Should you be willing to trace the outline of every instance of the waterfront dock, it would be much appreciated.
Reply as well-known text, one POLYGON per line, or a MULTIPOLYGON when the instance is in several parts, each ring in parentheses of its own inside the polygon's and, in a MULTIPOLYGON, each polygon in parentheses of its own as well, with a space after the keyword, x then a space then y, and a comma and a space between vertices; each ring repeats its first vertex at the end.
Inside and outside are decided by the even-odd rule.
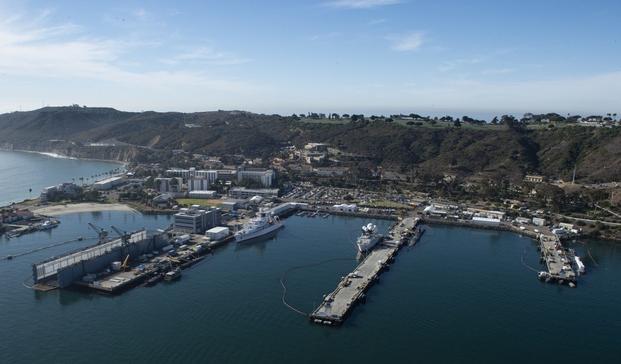
POLYGON ((545 264, 547 271, 542 271, 538 272, 538 278, 547 282, 555 282, 561 284, 567 284, 571 287, 575 287, 577 282, 577 277, 575 264, 575 254, 564 247, 559 237, 550 232, 548 228, 541 228, 541 232, 535 229, 535 225, 524 229, 507 222, 501 222, 497 224, 491 225, 480 224, 470 220, 438 218, 425 216, 422 221, 431 224, 438 224, 456 226, 462 226, 483 229, 513 232, 534 239, 538 242, 541 255, 541 263, 545 264))
POLYGON ((561 284, 566 283, 573 287, 576 283, 576 274, 573 268, 573 258, 563 246, 559 238, 554 235, 548 235, 542 234, 539 239, 541 255, 542 260, 545 262, 547 268, 547 272, 539 272, 539 278, 546 281, 546 282, 555 281, 561 284))
POLYGON ((379 279, 379 275, 386 269, 400 248, 411 239, 418 239, 413 234, 419 220, 412 218, 406 218, 394 226, 390 231, 385 241, 377 245, 360 263, 353 272, 344 277, 340 282, 335 290, 326 296, 323 301, 310 315, 311 322, 319 324, 332 325, 338 325, 342 324, 356 303, 364 299, 366 291, 379 279))

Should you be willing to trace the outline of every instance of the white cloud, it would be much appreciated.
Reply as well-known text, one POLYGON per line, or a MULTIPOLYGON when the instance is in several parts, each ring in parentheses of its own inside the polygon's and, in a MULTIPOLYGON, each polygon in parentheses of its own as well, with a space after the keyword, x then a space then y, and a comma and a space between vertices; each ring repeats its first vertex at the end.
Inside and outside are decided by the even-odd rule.
POLYGON ((483 57, 473 57, 471 58, 461 58, 453 60, 447 60, 443 61, 441 65, 437 67, 439 71, 446 72, 451 71, 461 66, 466 65, 474 65, 483 62, 483 57))
POLYGON ((148 16, 148 12, 143 8, 140 8, 134 11, 134 16, 139 19, 144 19, 148 16))
POLYGON ((483 75, 499 75, 508 74, 516 72, 516 68, 489 68, 491 69, 486 69, 481 71, 482 76, 483 75))
POLYGON ((340 8, 359 9, 368 9, 382 6, 393 5, 398 4, 402 2, 401 0, 336 0, 323 3, 328 6, 340 8))
POLYGON ((393 35, 386 38, 391 41, 393 50, 405 52, 410 51, 414 51, 418 49, 423 45, 424 41, 424 34, 421 32, 412 32, 407 34, 399 35, 393 35))
POLYGON ((162 60, 162 62, 169 64, 177 64, 186 62, 190 63, 192 62, 216 65, 237 65, 251 62, 252 60, 248 58, 243 58, 227 52, 217 51, 212 48, 200 46, 193 49, 189 49, 169 59, 162 60))
MULTIPOLYGON (((34 22, 18 25, 20 18, 13 17, 10 21, 0 22, 0 75, 46 79, 51 78, 97 80, 126 84, 130 83, 137 84, 143 87, 192 85, 220 91, 242 91, 252 87, 241 81, 219 80, 202 71, 198 72, 185 69, 163 70, 148 68, 136 71, 136 63, 124 57, 128 54, 138 51, 147 44, 151 44, 147 39, 143 42, 96 38, 84 36, 75 25, 67 24, 48 26, 41 24, 45 19, 39 19, 34 22)), ((210 60, 214 62, 241 62, 241 59, 234 59, 224 53, 214 52, 204 47, 180 55, 179 60, 210 60)))
POLYGON ((387 22, 387 19, 383 18, 378 18, 380 19, 373 19, 368 22, 368 25, 377 25, 382 24, 387 22))
POLYGON ((311 41, 315 41, 326 40, 336 38, 342 36, 342 32, 328 32, 330 33, 316 34, 312 35, 308 37, 306 38, 311 41))

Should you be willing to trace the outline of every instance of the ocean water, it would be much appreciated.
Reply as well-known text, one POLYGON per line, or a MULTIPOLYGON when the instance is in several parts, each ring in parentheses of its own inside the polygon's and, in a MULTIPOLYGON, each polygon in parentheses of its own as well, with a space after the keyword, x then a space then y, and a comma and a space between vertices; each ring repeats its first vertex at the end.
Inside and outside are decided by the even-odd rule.
POLYGON ((14 202, 18 202, 31 197, 38 197, 43 188, 65 182, 74 182, 80 184, 79 178, 89 178, 88 182, 105 178, 104 172, 108 172, 122 166, 118 163, 88 160, 69 159, 51 155, 46 155, 35 153, 0 151, 0 206, 4 206, 14 202))
MULTIPOLYGON (((528 266, 539 268, 534 241, 514 234, 452 227, 430 226, 418 245, 402 249, 392 267, 369 292, 366 304, 358 306, 342 327, 334 328, 314 325, 282 304, 281 276, 287 271, 287 301, 304 312, 311 311, 356 263, 354 242, 365 219, 341 217, 309 218, 292 216, 285 221, 286 227, 272 240, 243 245, 229 244, 184 273, 177 283, 135 288, 117 297, 70 291, 36 293, 21 284, 31 275, 31 263, 58 253, 93 243, 92 239, 0 262, 0 361, 8 363, 104 363, 117 362, 150 363, 182 362, 245 363, 353 363, 410 362, 461 363, 617 362, 621 351, 621 258, 618 245, 596 241, 574 245, 579 252, 593 256, 585 260, 589 271, 574 289, 539 282, 528 266)), ((59 228, 0 242, 0 257, 79 236, 93 236, 85 224, 92 221, 103 227, 113 225, 127 230, 168 226, 169 216, 146 216, 122 211, 65 215, 59 228)), ((390 222, 375 221, 383 231, 390 222)))

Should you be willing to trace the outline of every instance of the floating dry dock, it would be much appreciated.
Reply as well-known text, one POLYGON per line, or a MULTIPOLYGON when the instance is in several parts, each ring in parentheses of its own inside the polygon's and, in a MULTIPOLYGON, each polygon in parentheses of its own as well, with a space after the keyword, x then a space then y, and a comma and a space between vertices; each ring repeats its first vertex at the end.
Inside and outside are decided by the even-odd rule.
MULTIPOLYGON (((34 289, 47 290, 51 288, 66 288, 81 281, 86 276, 100 273, 109 267, 112 262, 129 258, 133 261, 137 260, 139 256, 160 249, 169 244, 169 239, 167 234, 163 232, 149 233, 145 230, 141 230, 108 242, 102 241, 98 244, 55 257, 33 265, 33 273, 34 289)), ((131 280, 127 275, 108 282, 105 289, 112 291, 126 286, 130 282, 135 282, 138 277, 134 275, 131 280)))
POLYGON ((310 314, 311 322, 328 325, 338 325, 342 323, 358 301, 364 298, 365 293, 379 278, 379 274, 386 269, 391 260, 405 243, 410 240, 418 223, 418 219, 406 218, 392 228, 389 235, 385 241, 377 245, 362 261, 353 272, 344 277, 340 282, 335 290, 326 296, 322 303, 310 314))

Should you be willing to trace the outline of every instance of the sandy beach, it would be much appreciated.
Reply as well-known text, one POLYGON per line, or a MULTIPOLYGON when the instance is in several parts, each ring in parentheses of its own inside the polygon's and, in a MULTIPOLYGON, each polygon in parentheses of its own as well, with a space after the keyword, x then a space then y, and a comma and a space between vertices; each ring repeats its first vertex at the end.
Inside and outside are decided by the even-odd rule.
POLYGON ((88 203, 76 203, 78 204, 55 205, 43 207, 33 210, 34 213, 50 216, 57 216, 65 214, 87 212, 114 211, 120 211, 137 212, 137 211, 124 204, 110 204, 88 203))

